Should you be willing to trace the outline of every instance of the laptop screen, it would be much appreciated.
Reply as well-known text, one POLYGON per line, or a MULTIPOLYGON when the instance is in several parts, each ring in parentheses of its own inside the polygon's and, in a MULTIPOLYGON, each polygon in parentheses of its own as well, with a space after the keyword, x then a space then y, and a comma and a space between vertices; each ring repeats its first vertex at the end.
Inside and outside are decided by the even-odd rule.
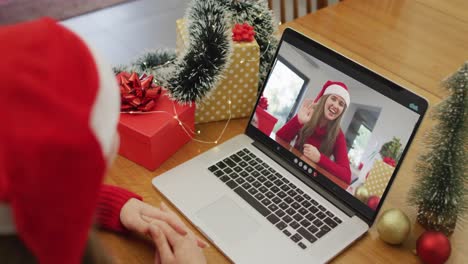
POLYGON ((267 137, 266 144, 276 148, 280 147, 284 157, 307 177, 301 178, 307 181, 316 181, 333 192, 372 222, 382 202, 427 107, 425 100, 357 64, 297 33, 288 29, 283 36, 273 63, 250 121, 248 131, 253 130, 262 137, 267 137))

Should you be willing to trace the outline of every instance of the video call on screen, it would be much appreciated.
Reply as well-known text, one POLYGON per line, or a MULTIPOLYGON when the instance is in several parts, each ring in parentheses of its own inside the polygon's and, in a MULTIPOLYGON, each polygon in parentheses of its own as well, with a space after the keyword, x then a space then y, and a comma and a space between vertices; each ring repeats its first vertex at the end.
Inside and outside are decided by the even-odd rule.
MULTIPOLYGON (((337 70, 288 43, 283 41, 260 99, 251 122, 255 127, 274 140, 279 141, 290 146, 295 155, 305 162, 312 162, 304 154, 301 146, 296 144, 301 143, 300 136, 305 124, 290 132, 297 134, 293 139, 284 140, 277 134, 288 122, 292 123, 303 105, 308 101, 316 99, 326 82, 331 81, 344 83, 348 89, 350 102, 340 116, 339 128, 343 134, 345 139, 341 145, 340 157, 347 156, 349 162, 343 165, 351 174, 335 175, 331 172, 337 167, 332 164, 328 169, 319 165, 323 169, 328 172, 327 176, 341 187, 364 203, 368 202, 369 197, 376 197, 380 199, 407 144, 414 128, 419 118, 418 114, 381 94, 349 76, 337 70), (368 193, 368 197, 361 197, 363 188, 368 193)), ((327 156, 332 162, 336 162, 335 154, 327 156)), ((335 113, 334 107, 327 110, 335 113)), ((318 134, 310 136, 320 138, 318 134)), ((317 118, 324 118, 317 113, 317 118)), ((289 124, 287 128, 294 127, 289 124)))

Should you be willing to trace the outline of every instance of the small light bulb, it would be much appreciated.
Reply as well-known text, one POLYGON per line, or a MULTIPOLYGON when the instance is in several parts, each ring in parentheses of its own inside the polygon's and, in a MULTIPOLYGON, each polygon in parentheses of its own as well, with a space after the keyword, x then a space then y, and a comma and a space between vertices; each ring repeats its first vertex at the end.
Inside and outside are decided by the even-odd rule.
POLYGON ((231 102, 232 101, 228 100, 228 104, 231 104, 231 102))
POLYGON ((197 134, 200 134, 202 132, 199 130, 197 130, 197 134))
POLYGON ((219 141, 214 141, 215 144, 219 143, 217 142, 219 141))

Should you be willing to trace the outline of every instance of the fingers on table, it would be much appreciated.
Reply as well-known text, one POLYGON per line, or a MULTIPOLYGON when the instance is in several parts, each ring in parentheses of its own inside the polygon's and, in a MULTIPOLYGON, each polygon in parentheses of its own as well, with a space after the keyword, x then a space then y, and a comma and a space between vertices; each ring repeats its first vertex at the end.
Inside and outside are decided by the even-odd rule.
POLYGON ((151 237, 152 237, 157 247, 158 254, 160 259, 162 263, 172 263, 175 257, 171 249, 171 246, 168 238, 165 234, 161 229, 159 225, 151 225, 150 230, 151 237))
POLYGON ((177 215, 173 214, 172 214, 161 209, 156 208, 149 205, 148 206, 143 208, 142 211, 142 217, 145 221, 150 222, 154 219, 158 219, 164 221, 168 223, 178 232, 183 235, 187 234, 188 229, 183 222, 179 219, 177 215))
MULTIPOLYGON (((176 218, 180 223, 186 227, 186 226, 174 211, 170 210, 168 206, 163 202, 161 202, 161 209, 165 212, 166 212, 176 218)), ((204 248, 208 246, 208 243, 204 241, 198 237, 197 237, 189 230, 190 233, 195 236, 197 241, 197 245, 202 248, 204 248)))

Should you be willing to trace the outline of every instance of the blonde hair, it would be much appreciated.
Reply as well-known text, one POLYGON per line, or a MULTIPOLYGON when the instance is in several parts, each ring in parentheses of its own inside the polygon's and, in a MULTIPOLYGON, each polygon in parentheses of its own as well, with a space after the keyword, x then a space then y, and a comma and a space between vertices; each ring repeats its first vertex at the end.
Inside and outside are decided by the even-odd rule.
MULTIPOLYGON (((303 147, 309 137, 313 135, 316 129, 324 115, 324 109, 325 103, 328 98, 332 94, 328 94, 321 97, 314 108, 314 112, 309 122, 306 123, 299 132, 298 142, 297 144, 302 152, 303 151, 303 147)), ((347 106, 344 106, 343 110, 339 117, 332 121, 328 122, 326 127, 327 133, 324 140, 321 143, 319 150, 320 152, 329 157, 332 155, 333 150, 336 139, 341 129, 340 125, 343 114, 345 111, 347 106)))

